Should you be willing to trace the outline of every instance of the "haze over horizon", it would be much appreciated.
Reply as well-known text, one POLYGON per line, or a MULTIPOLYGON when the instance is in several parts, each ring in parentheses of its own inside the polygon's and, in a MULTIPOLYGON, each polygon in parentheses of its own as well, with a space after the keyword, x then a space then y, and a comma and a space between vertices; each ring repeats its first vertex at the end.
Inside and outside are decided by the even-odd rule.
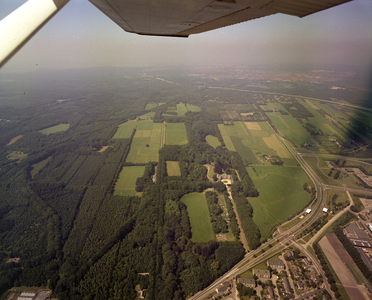
MULTIPOLYGON (((372 2, 368 0, 357 0, 302 18, 279 14, 218 29, 184 38, 155 37, 132 34, 124 31, 89 2, 82 0, 72 0, 49 22, 3 67, 2 71, 31 71, 37 68, 59 69, 64 68, 95 67, 109 66, 109 67, 193 64, 306 64, 310 65, 337 64, 372 66, 372 2)), ((0 4, 0 15, 1 19, 26 1, 24 0, 2 0, 0 4)))

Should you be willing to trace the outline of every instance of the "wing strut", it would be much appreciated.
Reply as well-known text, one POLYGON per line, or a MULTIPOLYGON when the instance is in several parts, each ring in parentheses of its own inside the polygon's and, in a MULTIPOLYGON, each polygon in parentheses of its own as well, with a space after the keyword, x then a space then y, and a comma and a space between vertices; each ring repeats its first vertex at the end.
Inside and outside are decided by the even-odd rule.
POLYGON ((70 0, 30 0, 24 4, 0 21, 0 68, 45 24, 70 0))

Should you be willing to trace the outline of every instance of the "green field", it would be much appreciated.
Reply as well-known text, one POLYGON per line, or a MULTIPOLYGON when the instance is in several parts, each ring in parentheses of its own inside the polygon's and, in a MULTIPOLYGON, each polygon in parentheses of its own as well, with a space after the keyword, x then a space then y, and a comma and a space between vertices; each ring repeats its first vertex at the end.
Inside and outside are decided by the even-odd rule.
POLYGON ((212 227, 210 220, 209 212, 206 200, 204 194, 197 193, 193 193, 185 195, 180 200, 186 205, 190 220, 192 232, 192 238, 193 242, 206 242, 210 240, 215 240, 215 236, 213 232, 212 227))
POLYGON ((168 176, 181 176, 181 174, 179 166, 179 162, 177 161, 168 161, 166 162, 167 166, 167 172, 168 176))
POLYGON ((310 105, 304 101, 299 99, 298 102, 301 104, 315 116, 313 117, 309 117, 308 119, 310 124, 322 130, 326 135, 331 137, 335 137, 335 134, 340 136, 345 140, 349 139, 345 133, 344 133, 334 125, 333 125, 331 121, 327 119, 322 115, 315 109, 310 105))
POLYGON ((119 125, 117 130, 112 138, 116 139, 117 138, 122 138, 120 139, 126 138, 130 138, 134 128, 135 128, 137 124, 137 120, 131 120, 127 122, 119 125))
POLYGON ((55 126, 47 128, 44 129, 39 131, 41 133, 47 135, 54 133, 61 132, 68 130, 70 126, 70 124, 60 124, 55 126))
POLYGON ((251 198, 250 197, 249 202, 252 206, 253 210, 253 220, 255 224, 259 227, 261 235, 261 241, 265 240, 271 232, 272 228, 277 225, 278 225, 278 223, 270 214, 265 208, 258 198, 251 198))
POLYGON ((280 133, 282 135, 290 140, 293 144, 299 145, 306 142, 311 144, 313 138, 299 122, 294 118, 290 115, 281 115, 280 113, 276 113, 266 112, 267 117, 268 116, 280 133))
POLYGON ((145 109, 146 110, 150 110, 158 106, 158 104, 156 103, 147 103, 145 109))
POLYGON ((50 160, 52 158, 51 156, 46 159, 38 163, 34 164, 30 167, 32 167, 31 173, 30 171, 32 177, 36 175, 50 160))
POLYGON ((201 108, 200 107, 189 104, 186 104, 187 109, 192 112, 200 112, 201 110, 201 108))
POLYGON ((213 147, 216 148, 221 145, 221 144, 217 137, 210 135, 209 134, 206 138, 207 143, 213 147))
POLYGON ((122 171, 120 172, 119 177, 116 183, 114 188, 116 192, 113 194, 122 195, 128 195, 128 192, 131 196, 136 194, 135 188, 136 180, 139 177, 143 176, 145 168, 145 166, 126 166, 128 167, 123 167, 122 171))
POLYGON ((144 120, 143 119, 153 118, 155 114, 155 112, 149 112, 145 114, 140 116, 139 119, 142 120, 140 119, 144 120))
POLYGON ((139 121, 136 132, 133 139, 129 153, 126 160, 127 162, 140 163, 146 163, 150 161, 158 162, 158 152, 161 146, 160 142, 161 138, 161 123, 154 123, 151 121, 139 121))
MULTIPOLYGON (((218 126, 227 149, 238 152, 242 158, 245 164, 249 163, 256 164, 260 163, 264 164, 260 156, 264 155, 277 156, 288 159, 292 159, 292 157, 280 140, 276 137, 266 122, 238 122, 234 122, 234 125, 227 125, 219 124, 218 126)), ((287 160, 289 164, 293 166, 294 162, 287 160)))
POLYGON ((114 190, 114 194, 113 192, 114 195, 125 196, 136 196, 137 192, 134 190, 114 190))
MULTIPOLYGON (((279 222, 284 220, 297 212, 307 204, 310 198, 307 192, 303 188, 303 183, 306 182, 310 185, 311 181, 300 167, 267 166, 255 166, 256 173, 252 168, 247 168, 247 170, 259 192, 259 202, 275 220, 279 222)), ((264 225, 262 228, 263 231, 267 230, 264 225)))
POLYGON ((181 102, 182 103, 177 104, 177 114, 180 116, 186 115, 185 114, 187 111, 186 104, 185 104, 181 102))
POLYGON ((183 145, 188 143, 185 126, 184 123, 166 123, 165 127, 166 129, 165 135, 166 139, 165 140, 165 144, 170 145, 183 145))

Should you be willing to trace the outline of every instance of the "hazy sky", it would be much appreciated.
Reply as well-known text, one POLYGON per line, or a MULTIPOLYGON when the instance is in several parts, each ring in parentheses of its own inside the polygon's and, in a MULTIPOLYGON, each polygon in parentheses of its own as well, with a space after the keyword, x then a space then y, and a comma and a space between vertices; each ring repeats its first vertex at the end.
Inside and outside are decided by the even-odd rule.
MULTIPOLYGON (((279 14, 191 36, 187 38, 151 37, 127 33, 118 26, 86 0, 72 0, 26 44, 5 66, 2 70, 31 70, 35 68, 57 68, 111 66, 144 66, 158 64, 261 64, 296 63, 319 64, 372 64, 372 0, 357 0, 302 18, 279 14)), ((0 20, 20 5, 26 0, 0 0, 0 20)))

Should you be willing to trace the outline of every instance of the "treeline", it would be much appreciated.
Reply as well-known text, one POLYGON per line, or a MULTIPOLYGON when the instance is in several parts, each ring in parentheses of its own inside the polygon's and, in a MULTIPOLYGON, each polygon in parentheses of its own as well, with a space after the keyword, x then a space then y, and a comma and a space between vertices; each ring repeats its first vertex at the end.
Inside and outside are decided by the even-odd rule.
POLYGON ((342 228, 338 227, 335 231, 335 233, 338 238, 343 245, 344 247, 365 277, 370 281, 372 281, 372 272, 366 265, 360 255, 360 254, 353 244, 350 241, 343 233, 343 232, 342 228))
POLYGON ((236 240, 239 240, 240 233, 240 229, 237 222, 236 215, 233 209, 231 201, 227 192, 225 192, 223 193, 230 220, 230 228, 236 240))
MULTIPOLYGON (((336 298, 340 298, 341 296, 338 290, 338 288, 335 280, 333 276, 331 271, 329 270, 327 262, 321 249, 318 243, 314 243, 313 247, 315 252, 324 272, 324 274, 327 278, 327 280, 331 287, 331 289, 334 293, 336 298)), ((328 300, 333 298, 328 294, 325 294, 328 300)))
POLYGON ((228 231, 228 227, 226 222, 222 216, 220 215, 224 212, 223 211, 221 207, 218 203, 218 195, 214 192, 207 191, 205 194, 209 211, 210 215, 210 219, 212 226, 213 232, 216 234, 223 233, 227 233, 228 231))
POLYGON ((281 103, 286 110, 295 118, 299 118, 299 119, 303 118, 314 117, 314 115, 300 103, 296 101, 291 102, 293 103, 281 103))

